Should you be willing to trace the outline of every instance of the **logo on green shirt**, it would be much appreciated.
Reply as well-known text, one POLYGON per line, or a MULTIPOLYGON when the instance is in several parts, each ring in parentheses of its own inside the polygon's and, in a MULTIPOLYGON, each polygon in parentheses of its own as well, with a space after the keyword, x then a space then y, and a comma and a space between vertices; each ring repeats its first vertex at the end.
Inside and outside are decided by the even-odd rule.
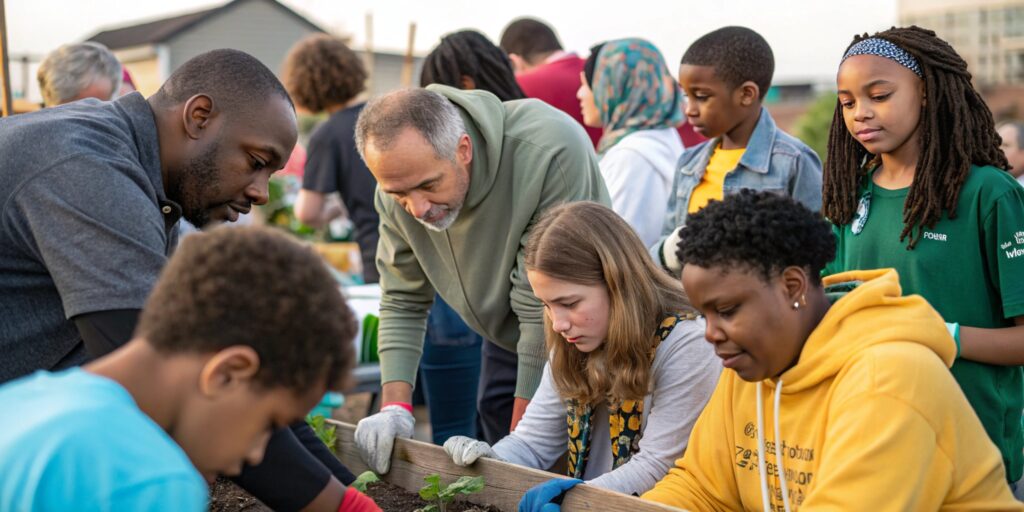
MULTIPOLYGON (((1017 247, 1011 250, 1007 250, 1015 243, 1007 241, 1000 245, 1000 248, 1005 252, 1006 258, 1011 259, 1024 255, 1024 249, 1017 247)), ((1014 234, 1014 242, 1018 245, 1024 245, 1024 231, 1019 231, 1014 234)))

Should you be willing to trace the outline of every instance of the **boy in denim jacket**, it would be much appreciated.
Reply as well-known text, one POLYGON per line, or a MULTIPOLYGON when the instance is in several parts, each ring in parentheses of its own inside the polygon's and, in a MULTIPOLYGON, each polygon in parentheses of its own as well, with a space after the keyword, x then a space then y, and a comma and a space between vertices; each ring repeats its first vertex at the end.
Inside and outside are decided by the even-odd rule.
POLYGON ((711 200, 719 200, 744 188, 789 195, 814 211, 820 211, 822 178, 820 159, 809 147, 794 137, 778 129, 769 112, 760 105, 770 86, 774 67, 773 51, 763 37, 749 28, 730 26, 713 31, 701 37, 687 49, 682 59, 679 72, 679 81, 688 98, 685 113, 694 130, 710 140, 686 149, 680 158, 671 193, 661 240, 651 248, 651 253, 663 267, 678 277, 682 267, 675 250, 679 241, 679 227, 685 225, 687 216, 701 209, 711 200))

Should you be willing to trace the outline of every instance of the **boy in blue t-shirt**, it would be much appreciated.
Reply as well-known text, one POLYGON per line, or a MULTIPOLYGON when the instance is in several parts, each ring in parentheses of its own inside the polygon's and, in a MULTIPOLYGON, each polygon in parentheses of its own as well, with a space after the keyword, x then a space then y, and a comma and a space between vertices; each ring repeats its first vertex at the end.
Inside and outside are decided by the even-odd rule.
MULTIPOLYGON (((343 381, 354 358, 351 343, 357 327, 348 307, 319 257, 283 234, 264 228, 218 229, 186 238, 169 262, 145 306, 133 340, 116 351, 81 368, 55 373, 41 371, 0 387, 0 417, 5 418, 0 433, 0 510, 159 510, 198 511, 207 509, 207 482, 221 475, 238 475, 244 463, 259 464, 271 432, 302 419, 328 389, 335 389, 343 381)), ((377 510, 370 499, 349 488, 341 510, 377 510)))

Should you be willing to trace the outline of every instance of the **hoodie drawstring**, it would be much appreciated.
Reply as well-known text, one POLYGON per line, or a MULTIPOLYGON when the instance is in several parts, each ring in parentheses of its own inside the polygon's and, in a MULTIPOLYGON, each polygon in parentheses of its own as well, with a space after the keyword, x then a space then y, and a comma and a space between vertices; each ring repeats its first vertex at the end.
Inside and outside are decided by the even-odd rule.
MULTIPOLYGON (((762 391, 763 384, 758 382, 756 392, 758 447, 759 451, 758 460, 763 508, 764 512, 771 512, 766 464, 766 454, 764 434, 764 423, 762 391)), ((786 481, 779 423, 781 390, 783 383, 781 379, 776 384, 774 400, 774 426, 776 457, 783 504, 785 512, 790 512, 790 506, 788 502, 788 487, 786 481)))

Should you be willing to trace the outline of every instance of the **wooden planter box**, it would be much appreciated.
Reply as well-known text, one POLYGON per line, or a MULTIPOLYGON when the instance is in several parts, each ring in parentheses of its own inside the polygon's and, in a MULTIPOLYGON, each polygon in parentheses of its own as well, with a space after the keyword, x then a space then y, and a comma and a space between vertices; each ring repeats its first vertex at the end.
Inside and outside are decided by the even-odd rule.
MULTIPOLYGON (((529 488, 560 475, 482 457, 470 467, 459 467, 453 463, 442 447, 414 440, 397 439, 393 451, 390 471, 382 479, 396 486, 415 492, 424 485, 423 477, 437 472, 444 483, 450 483, 462 475, 484 476, 486 485, 483 491, 469 496, 470 501, 479 504, 490 504, 508 512, 516 511, 520 499, 529 488)), ((641 512, 660 512, 679 511, 680 509, 642 500, 638 498, 603 489, 580 484, 568 492, 563 503, 563 511, 641 512)), ((355 425, 329 420, 330 424, 336 426, 338 458, 357 475, 369 469, 361 459, 354 443, 355 425)))

